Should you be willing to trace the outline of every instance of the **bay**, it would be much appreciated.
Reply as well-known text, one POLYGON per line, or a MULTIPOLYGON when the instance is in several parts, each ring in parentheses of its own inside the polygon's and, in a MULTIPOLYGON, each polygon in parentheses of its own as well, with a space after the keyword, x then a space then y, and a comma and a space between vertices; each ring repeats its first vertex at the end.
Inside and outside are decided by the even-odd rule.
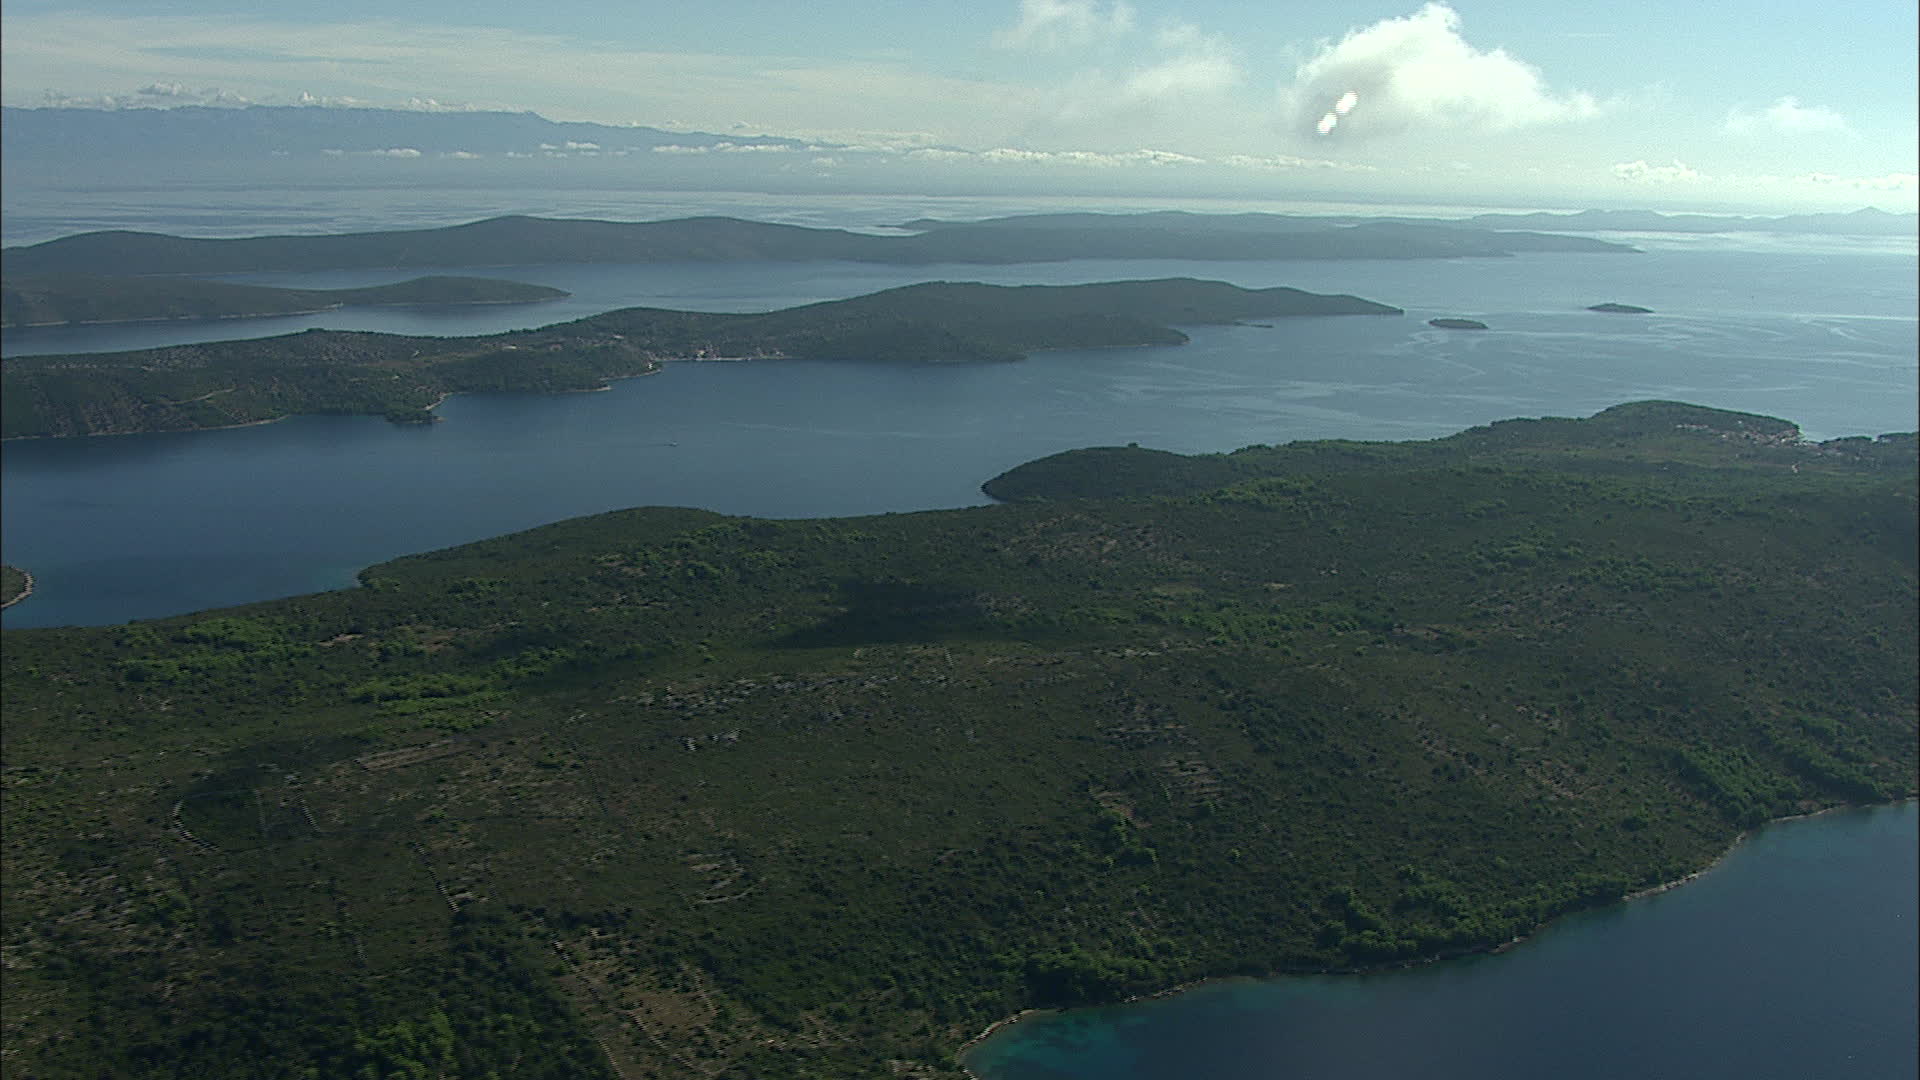
POLYGON ((1134 1005, 1034 1016, 1002 1029, 969 1053, 967 1067, 985 1080, 1406 1080, 1505 1080, 1509 1078, 1680 1080, 1852 1080, 1911 1077, 1916 1073, 1916 901, 1916 806, 1911 802, 1769 825, 1750 837, 1715 868, 1681 888, 1564 919, 1506 954, 1459 959, 1391 973, 1229 981, 1134 1005))
MULTIPOLYGON (((369 563, 570 517, 635 505, 687 505, 774 518, 897 512, 979 504, 979 483, 1020 462, 1072 448, 1130 442, 1188 453, 1310 438, 1427 439, 1510 416, 1585 415, 1622 401, 1659 398, 1789 417, 1815 438, 1915 429, 1916 331, 1913 259, 1874 252, 1704 250, 1685 246, 1638 255, 1545 255, 1448 262, 1185 263, 1085 262, 965 269, 973 279, 1049 283, 1196 274, 1362 295, 1407 307, 1407 316, 1282 319, 1270 326, 1200 327, 1185 347, 1043 353, 1016 364, 955 368, 781 362, 677 365, 597 394, 454 397, 440 408, 445 424, 397 428, 373 418, 303 417, 239 430, 10 442, 0 460, 0 551, 36 575, 35 596, 0 615, 4 627, 113 623, 345 586, 369 563), (1479 317, 1495 330, 1460 334, 1426 326, 1438 314, 1479 317), (1644 303, 1659 313, 1637 318, 1583 310, 1602 299, 1644 303)), ((572 287, 582 311, 636 304, 753 311, 929 278, 928 268, 751 264, 689 267, 581 266, 505 274, 572 287)), ((494 307, 458 325, 472 333, 526 315, 494 307)), ((149 335, 172 327, 90 328, 149 335)), ((407 321, 409 312, 373 311, 368 318, 407 321)), ((342 311, 326 325, 363 328, 342 311)))
MULTIPOLYGON (((763 310, 937 278, 1033 284, 1181 275, 1352 293, 1407 307, 1405 318, 1282 321, 1274 327, 1200 328, 1186 348, 1042 354, 1015 366, 925 369, 799 364, 683 364, 595 395, 455 397, 435 427, 395 427, 370 418, 300 417, 251 429, 7 444, 0 546, 39 579, 35 597, 0 616, 5 627, 108 623, 343 586, 367 563, 585 513, 653 502, 777 516, 877 513, 977 504, 981 479, 1057 449, 1131 441, 1196 453, 1306 437, 1423 438, 1514 415, 1582 415, 1626 399, 1662 397, 1790 417, 1815 439, 1916 427, 1914 244, 1810 238, 1635 236, 1645 256, 1546 256, 1441 262, 1109 263, 891 268, 849 264, 490 268, 483 273, 571 289, 572 300, 521 308, 353 309, 291 319, 8 331, 4 353, 111 350, 328 327, 442 335, 522 328, 636 304, 720 311, 763 310), (1496 330, 1462 336, 1423 325, 1442 314, 1482 318, 1496 330), (1585 305, 1610 300, 1657 308, 1649 319, 1592 315, 1585 305)), ((1914 807, 1910 805, 1769 827, 1688 888, 1564 920, 1513 952, 1381 975, 1216 983, 1172 999, 1019 1023, 977 1049, 968 1063, 989 1080, 1179 1077, 1345 1080, 1379 1077, 1865 1077, 1914 1075, 1914 807)), ((221 236, 452 224, 506 212, 640 219, 711 213, 874 230, 920 215, 963 218, 1058 209, 1349 212, 1363 208, 1179 201, 798 197, 716 192, 180 189, 34 193, 9 185, 0 221, 11 244, 107 226, 221 236)), ((413 274, 241 276, 287 286, 377 284, 413 274)), ((1446 214, 1448 208, 1374 208, 1373 212, 1446 214)))

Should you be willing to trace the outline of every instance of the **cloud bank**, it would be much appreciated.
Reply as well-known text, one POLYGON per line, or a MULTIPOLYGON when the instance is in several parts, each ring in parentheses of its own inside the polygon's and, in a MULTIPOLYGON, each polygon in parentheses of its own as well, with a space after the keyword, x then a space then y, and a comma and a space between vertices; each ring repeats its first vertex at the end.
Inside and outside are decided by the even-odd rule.
POLYGON ((1337 43, 1325 43, 1315 55, 1300 65, 1281 95, 1285 127, 1299 137, 1353 141, 1423 130, 1505 131, 1597 116, 1600 107, 1589 94, 1578 92, 1556 94, 1548 88, 1539 70, 1500 49, 1479 51, 1461 36, 1461 17, 1445 3, 1429 3, 1410 16, 1386 19, 1350 32, 1337 43))
POLYGON ((1616 179, 1635 183, 1665 184, 1699 183, 1704 177, 1697 169, 1676 160, 1667 165, 1652 165, 1642 159, 1630 162, 1616 163, 1610 171, 1616 179))
POLYGON ((1117 0, 1104 8, 1097 0, 1021 0, 1019 18, 1014 25, 994 34, 994 44, 1004 48, 1029 48, 1050 49, 1087 44, 1101 39, 1124 35, 1135 28, 1134 10, 1123 0, 1117 0))
POLYGON ((1736 134, 1749 135, 1761 134, 1794 136, 1830 133, 1846 130, 1847 125, 1843 116, 1834 110, 1818 106, 1802 106, 1796 97, 1784 95, 1763 111, 1737 108, 1729 112, 1726 122, 1726 129, 1736 134))

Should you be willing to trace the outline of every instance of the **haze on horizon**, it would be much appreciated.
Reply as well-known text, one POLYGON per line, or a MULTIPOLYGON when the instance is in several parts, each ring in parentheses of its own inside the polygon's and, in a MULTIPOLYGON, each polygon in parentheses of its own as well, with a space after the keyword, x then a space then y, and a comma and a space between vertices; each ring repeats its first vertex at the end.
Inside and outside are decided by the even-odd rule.
MULTIPOLYGON (((1315 2, 1249 11, 1221 0, 1006 0, 984 14, 957 4, 904 6, 840 0, 793 9, 726 0, 700 5, 414 4, 403 15, 365 0, 265 13, 241 1, 15 0, 0 15, 0 100, 13 107, 157 108, 184 105, 304 104, 446 111, 531 111, 552 119, 803 140, 798 146, 652 146, 650 154, 727 155, 739 170, 864 191, 935 176, 988 189, 1013 177, 1030 189, 1177 194, 1226 190, 1278 200, 1344 194, 1356 200, 1570 208, 1628 206, 1783 213, 1875 207, 1909 213, 1920 199, 1914 6, 1906 0, 1840 5, 1753 3, 1692 9, 1639 0, 1575 12, 1504 0, 1356 5, 1315 2)), ((436 151, 440 176, 493 153, 436 151)), ((544 147, 545 157, 593 157, 594 145, 544 147)), ((394 169, 422 155, 389 147, 394 169)))

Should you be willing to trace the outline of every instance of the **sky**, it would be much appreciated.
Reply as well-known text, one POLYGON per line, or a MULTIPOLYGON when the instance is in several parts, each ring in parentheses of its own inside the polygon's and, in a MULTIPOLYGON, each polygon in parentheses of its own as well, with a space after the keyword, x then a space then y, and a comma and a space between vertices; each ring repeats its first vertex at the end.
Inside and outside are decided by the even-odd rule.
POLYGON ((219 0, 10 0, 0 12, 0 99, 7 105, 351 104, 401 108, 530 110, 552 119, 796 137, 902 156, 950 170, 1015 167, 1072 180, 1105 169, 1153 173, 1175 187, 1185 173, 1234 174, 1280 193, 1306 184, 1436 202, 1574 207, 1661 203, 1779 209, 1914 209, 1920 190, 1916 7, 1912 0, 1848 0, 1847 4, 1741 0, 1696 5, 1650 0, 1567 6, 1509 0, 1242 3, 1223 0, 981 0, 617 3, 330 0, 325 4, 219 0))

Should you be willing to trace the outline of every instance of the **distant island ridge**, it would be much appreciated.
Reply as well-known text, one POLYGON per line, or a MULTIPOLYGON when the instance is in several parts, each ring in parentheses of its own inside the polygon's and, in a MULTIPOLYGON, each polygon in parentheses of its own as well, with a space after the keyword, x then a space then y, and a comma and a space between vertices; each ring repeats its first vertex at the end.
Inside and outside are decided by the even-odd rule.
POLYGON ((1500 257, 1540 251, 1633 253, 1631 246, 1593 238, 1495 230, 1444 223, 1297 218, 1282 214, 1220 215, 1167 213, 1138 215, 1060 215, 945 224, 910 235, 884 235, 711 216, 647 222, 626 222, 505 216, 450 227, 354 233, 209 239, 120 230, 85 233, 1 251, 6 274, 74 273, 127 275, 524 265, 546 263, 790 261, 834 260, 909 265, 940 263, 1008 264, 1086 259, 1184 259, 1214 261, 1289 259, 1384 259, 1500 257))
POLYGON ((1464 318, 1443 317, 1428 320, 1428 325, 1438 328, 1447 329, 1474 330, 1488 330, 1488 325, 1482 321, 1464 318))
POLYGON ((1673 213, 1633 210, 1586 210, 1578 212, 1488 213, 1464 219, 1467 224, 1489 228, 1557 229, 1584 232, 1663 232, 1704 234, 1738 232, 1869 237, 1915 237, 1920 227, 1920 216, 1913 213, 1896 214, 1868 206, 1849 213, 1815 213, 1772 217, 1673 213))
POLYGON ((1174 326, 1233 323, 1252 318, 1342 315, 1399 315, 1402 309, 1351 296, 1316 294, 1289 288, 1246 289, 1218 281, 1165 279, 1064 286, 1012 286, 933 282, 761 314, 723 314, 629 308, 533 330, 468 337, 426 337, 315 330, 286 336, 101 354, 23 356, 0 361, 0 437, 49 437, 225 427, 266 421, 297 413, 371 414, 402 422, 428 422, 431 408, 453 392, 550 392, 604 389, 609 379, 654 373, 666 360, 728 358, 797 359, 940 364, 1014 361, 1035 350, 1183 344, 1189 339, 1174 326))
POLYGON ((0 286, 0 327, 23 327, 184 319, 219 319, 307 313, 351 306, 412 306, 535 303, 569 296, 564 290, 498 279, 436 276, 371 287, 335 289, 297 289, 172 277, 136 277, 83 274, 9 275, 0 286))
POLYGON ((1652 309, 1635 305, 1612 302, 1607 302, 1589 306, 1588 310, 1603 313, 1634 314, 1652 314, 1652 309))

